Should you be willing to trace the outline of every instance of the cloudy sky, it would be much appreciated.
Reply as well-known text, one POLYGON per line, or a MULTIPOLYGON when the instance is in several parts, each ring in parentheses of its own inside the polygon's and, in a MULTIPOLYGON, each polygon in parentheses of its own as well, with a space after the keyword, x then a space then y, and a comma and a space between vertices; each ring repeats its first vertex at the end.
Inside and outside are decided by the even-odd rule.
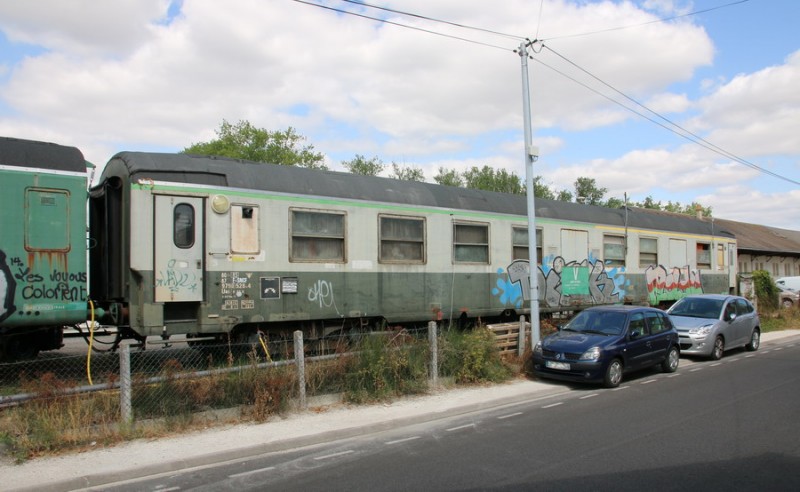
POLYGON ((0 135, 50 141, 80 147, 87 159, 99 166, 121 150, 178 151, 191 144, 212 139, 221 122, 245 120, 272 131, 294 127, 336 169, 357 154, 424 169, 429 182, 440 167, 459 170, 487 165, 524 176, 521 57, 515 52, 525 38, 537 39, 529 61, 533 138, 541 153, 534 172, 553 188, 571 190, 577 176, 593 177, 609 196, 703 203, 718 217, 800 230, 800 4, 795 0, 660 0, 614 1, 566 0, 373 0, 366 3, 417 15, 411 16, 339 0, 0 0, 0 135), (323 8, 319 5, 389 21, 383 22, 323 8))

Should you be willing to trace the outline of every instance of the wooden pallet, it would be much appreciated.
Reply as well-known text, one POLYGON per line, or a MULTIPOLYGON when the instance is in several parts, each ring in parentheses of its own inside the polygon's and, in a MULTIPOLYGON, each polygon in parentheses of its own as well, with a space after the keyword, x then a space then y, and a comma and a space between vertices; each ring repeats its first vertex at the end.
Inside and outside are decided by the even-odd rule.
MULTIPOLYGON (((501 354, 510 353, 516 354, 518 351, 520 322, 511 322, 509 323, 491 324, 487 325, 487 328, 494 333, 497 342, 497 346, 501 354)), ((526 322, 526 331, 530 330, 531 324, 526 322)))

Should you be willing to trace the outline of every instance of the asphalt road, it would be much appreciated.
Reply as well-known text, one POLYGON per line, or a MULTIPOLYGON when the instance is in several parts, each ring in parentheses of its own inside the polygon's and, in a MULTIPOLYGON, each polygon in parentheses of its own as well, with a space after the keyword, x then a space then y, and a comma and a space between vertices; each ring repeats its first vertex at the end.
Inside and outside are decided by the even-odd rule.
POLYGON ((103 490, 129 491, 312 490, 599 490, 799 490, 800 484, 800 343, 763 345, 759 352, 731 351, 720 362, 681 360, 681 368, 672 375, 649 370, 627 378, 615 391, 587 386, 545 401, 530 401, 495 409, 306 448, 249 458, 121 484, 103 486, 103 490))

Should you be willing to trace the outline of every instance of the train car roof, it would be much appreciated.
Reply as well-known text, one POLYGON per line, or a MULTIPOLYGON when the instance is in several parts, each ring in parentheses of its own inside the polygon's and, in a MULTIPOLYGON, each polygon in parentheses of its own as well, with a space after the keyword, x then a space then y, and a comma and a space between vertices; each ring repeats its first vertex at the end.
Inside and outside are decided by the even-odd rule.
MULTIPOLYGON (((304 168, 251 162, 229 158, 145 152, 121 152, 114 156, 104 170, 102 180, 111 175, 123 175, 130 179, 143 179, 269 191, 294 194, 461 210, 467 210, 525 216, 527 212, 526 196, 427 183, 304 168)), ((624 208, 617 209, 536 198, 536 216, 550 219, 601 224, 624 227, 626 223, 626 212, 624 208)), ((729 232, 717 230, 713 232, 708 223, 689 216, 678 214, 654 214, 638 209, 627 208, 627 226, 633 228, 663 230, 694 234, 733 237, 729 232)))
POLYGON ((0 165, 5 165, 21 167, 48 169, 64 171, 86 172, 87 164, 81 151, 74 147, 45 142, 4 137, 0 137, 0 165))

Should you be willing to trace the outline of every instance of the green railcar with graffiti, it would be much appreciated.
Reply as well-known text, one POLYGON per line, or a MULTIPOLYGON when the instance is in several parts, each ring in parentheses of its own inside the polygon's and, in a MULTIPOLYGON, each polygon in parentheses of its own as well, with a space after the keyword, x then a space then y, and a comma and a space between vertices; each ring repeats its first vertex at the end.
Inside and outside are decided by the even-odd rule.
POLYGON ((3 192, 0 196, 0 307, 0 360, 34 357, 41 350, 56 349, 62 347, 62 326, 87 321, 86 201, 87 195, 87 164, 78 148, 0 137, 0 180, 3 184, 3 192))

